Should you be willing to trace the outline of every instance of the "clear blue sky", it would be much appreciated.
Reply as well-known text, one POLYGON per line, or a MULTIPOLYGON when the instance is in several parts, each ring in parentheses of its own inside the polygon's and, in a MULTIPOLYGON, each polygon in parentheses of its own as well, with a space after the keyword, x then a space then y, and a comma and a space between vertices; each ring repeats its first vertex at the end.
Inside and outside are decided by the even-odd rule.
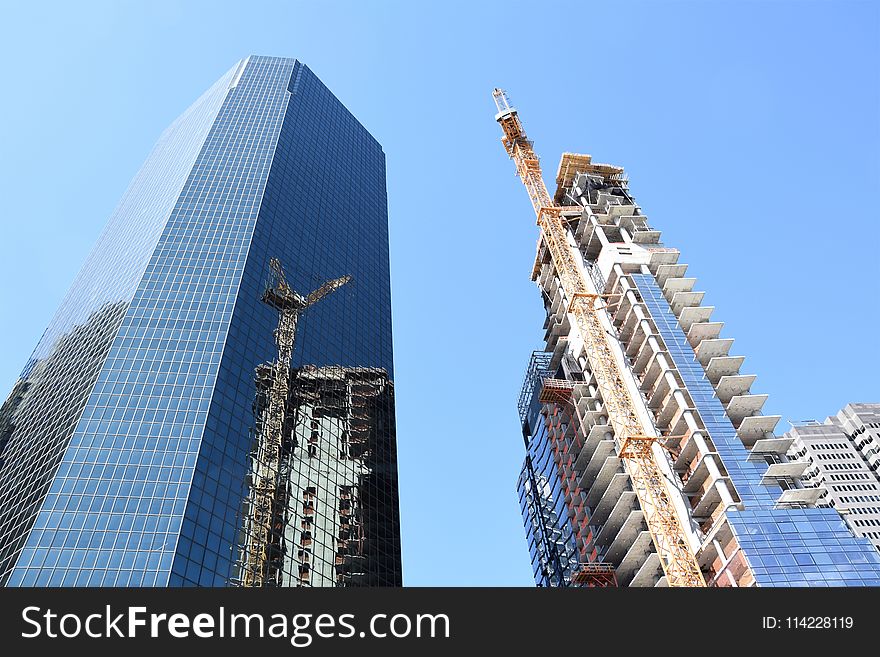
POLYGON ((306 62, 378 139, 387 153, 405 582, 410 585, 530 585, 531 577, 514 487, 523 452, 515 404, 529 352, 540 346, 543 314, 538 292, 528 280, 537 235, 531 206, 500 146, 490 90, 498 84, 509 90, 552 180, 561 151, 584 152, 627 168, 636 199, 668 244, 679 248, 735 345, 732 353, 747 355, 744 371, 759 374, 753 391, 771 394, 765 411, 796 420, 829 415, 849 401, 880 401, 878 205, 880 194, 880 4, 871 2, 440 2, 90 2, 5 2, 0 9, 0 54, 4 63, 0 125, 0 192, 4 238, 0 242, 0 386, 8 391, 121 195, 161 131, 234 62, 249 53, 297 57, 306 62))

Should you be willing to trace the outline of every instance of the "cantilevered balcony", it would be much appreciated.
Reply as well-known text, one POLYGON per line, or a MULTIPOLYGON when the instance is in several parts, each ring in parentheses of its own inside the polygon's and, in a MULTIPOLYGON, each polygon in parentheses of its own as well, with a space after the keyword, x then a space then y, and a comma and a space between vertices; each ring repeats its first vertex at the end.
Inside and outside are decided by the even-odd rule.
POLYGON ((663 574, 659 556, 653 551, 644 561, 637 570, 629 583, 629 587, 648 587, 665 585, 665 578, 663 574))
POLYGON ((827 490, 823 487, 799 488, 785 489, 775 503, 779 508, 794 508, 814 506, 827 490))
POLYGON ((719 357, 726 357, 730 349, 733 344, 734 340, 729 338, 725 339, 707 339, 700 342, 694 351, 698 361, 706 368, 713 359, 719 357))
POLYGON ((722 377, 727 376, 733 376, 737 375, 744 360, 743 356, 723 356, 713 358, 709 361, 706 367, 706 376, 713 385, 717 385, 722 377))
POLYGON ((593 454, 585 468, 578 484, 584 490, 588 489, 592 480, 596 477, 601 469, 609 458, 615 458, 615 446, 613 440, 603 439, 599 442, 593 454))
POLYGON ((653 541, 649 531, 644 530, 637 536, 616 566, 616 573, 619 586, 653 586, 653 581, 647 584, 633 584, 636 575, 648 561, 656 560, 655 567, 659 570, 660 564, 654 549, 653 541))
POLYGON ((771 485, 780 481, 786 481, 800 478, 811 464, 808 462, 791 461, 793 462, 776 463, 771 464, 762 476, 761 481, 761 485, 771 485))
POLYGON ((586 505, 592 508, 597 507, 606 496, 615 501, 629 485, 629 476, 623 472, 620 460, 614 457, 607 460, 588 489, 585 500, 586 505))
POLYGON ((764 460, 764 455, 770 454, 781 455, 785 455, 794 442, 794 438, 775 438, 763 438, 756 441, 749 452, 749 460, 754 461, 764 460))
POLYGON ((652 274, 656 275, 659 267, 665 265, 673 265, 677 263, 680 256, 680 250, 673 248, 666 247, 662 248, 656 248, 651 250, 650 258, 648 266, 652 274))
POLYGON ((759 413, 769 396, 765 394, 759 395, 740 395, 732 397, 726 406, 725 410, 734 427, 738 427, 746 417, 753 416, 759 413))
POLYGON ((685 412, 694 410, 694 405, 686 388, 678 388, 670 391, 661 405, 656 415, 656 425, 669 430, 666 432, 670 435, 674 435, 673 427, 677 425, 680 419, 685 412))
POLYGON ((689 307, 683 308, 678 316, 679 323, 686 335, 694 323, 703 323, 708 322, 714 309, 714 306, 698 306, 696 307, 689 307))
POLYGON ((595 453, 597 448, 601 441, 605 440, 612 441, 612 430, 610 426, 606 424, 598 424, 591 427, 587 436, 574 464, 575 471, 583 472, 588 466, 595 453))
POLYGON ((658 348, 659 341, 655 341, 648 340, 644 344, 632 362, 632 370, 637 376, 643 374, 648 364, 655 355, 659 352, 666 353, 658 348))
POLYGON ((634 331, 627 344, 625 350, 626 355, 633 360, 645 345, 649 338, 656 333, 654 328, 649 321, 647 327, 645 322, 639 322, 634 325, 634 331))
MULTIPOLYGON (((723 471, 723 466, 720 458, 717 453, 703 454, 694 466, 687 479, 684 483, 683 490, 688 495, 695 494, 704 488, 707 481, 713 474, 709 467, 710 462, 714 463, 716 471, 723 471)), ((716 480, 730 481, 728 476, 720 476, 716 480)))
POLYGON ((670 278, 674 278, 683 277, 687 270, 688 264, 664 264, 658 266, 655 275, 659 286, 662 288, 667 280, 670 278))
POLYGON ((723 322, 699 322, 692 324, 687 332, 687 339, 691 346, 696 349, 699 344, 704 340, 709 340, 718 338, 724 325, 723 322))
MULTIPOLYGON (((634 371, 641 376, 641 380, 640 389, 645 392, 651 391, 659 382, 662 375, 669 368, 664 368, 661 364, 659 356, 664 354, 667 364, 670 360, 666 351, 662 351, 654 354, 650 357, 646 365, 637 369, 634 366, 634 371)), ((640 364, 642 360, 638 360, 636 364, 640 364)))
POLYGON ((751 416, 744 418, 737 429, 737 434, 741 440, 747 447, 751 447, 758 440, 766 437, 773 432, 774 428, 781 418, 778 414, 771 416, 751 416))
POLYGON ((696 437, 701 436, 702 442, 711 453, 715 453, 715 447, 707 433, 702 428, 698 431, 694 431, 687 434, 680 444, 679 452, 673 463, 673 467, 675 471, 680 473, 688 469, 689 465, 697 456, 700 451, 699 442, 696 437))
MULTIPOLYGON (((609 535, 613 534, 613 540, 611 540, 603 557, 605 561, 615 564, 621 562, 633 544, 641 533, 646 530, 644 515, 641 509, 635 509, 628 512, 619 528, 615 531, 609 532, 609 535)), ((603 537, 601 531, 597 539, 597 544, 606 545, 598 542, 603 537)), ((608 525, 603 526, 603 533, 608 525)))
POLYGON ((724 404, 729 403, 734 396, 741 396, 748 393, 752 384, 756 380, 756 375, 730 375, 726 376, 722 376, 715 386, 716 397, 724 404))
POLYGON ((722 502, 722 498, 718 488, 719 480, 715 480, 701 494, 694 497, 695 505, 693 505, 693 515, 695 519, 700 520, 708 519, 716 508, 718 504, 722 502))
POLYGON ((619 322, 619 337, 624 343, 628 343, 631 339, 640 322, 640 318, 635 310, 637 306, 629 305, 629 295, 626 295, 620 302, 616 316, 616 319, 623 320, 619 322))
POLYGON ((662 287, 662 291, 666 299, 671 303, 676 293, 683 292, 691 292, 697 280, 696 278, 669 278, 662 287))
POLYGON ((591 524, 598 526, 602 525, 607 522, 615 509, 633 509, 638 507, 638 502, 636 493, 630 490, 622 490, 616 497, 609 494, 603 496, 597 506, 593 509, 593 513, 590 519, 591 524))
POLYGON ((705 294, 704 292, 692 292, 678 292, 674 294, 670 303, 673 314, 679 316, 685 308, 695 307, 699 307, 705 294))

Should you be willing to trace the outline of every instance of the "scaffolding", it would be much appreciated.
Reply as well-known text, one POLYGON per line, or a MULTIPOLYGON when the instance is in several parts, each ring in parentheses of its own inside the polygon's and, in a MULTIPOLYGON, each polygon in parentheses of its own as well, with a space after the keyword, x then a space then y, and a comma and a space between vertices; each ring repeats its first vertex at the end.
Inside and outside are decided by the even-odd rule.
POLYGON ((564 379, 544 378, 543 385, 539 397, 541 403, 565 403, 570 399, 575 386, 575 382, 564 379))
POLYGON ((627 187, 628 182, 623 168, 609 164, 593 163, 590 155, 570 153, 566 152, 562 154, 557 173, 556 182, 557 188, 554 197, 554 201, 557 205, 561 204, 566 190, 570 188, 575 178, 578 173, 588 173, 601 176, 608 182, 612 182, 624 189, 627 187))
POLYGON ((581 564, 579 571, 573 574, 571 578, 571 584, 574 586, 587 587, 617 587, 617 582, 615 572, 613 565, 599 562, 589 563, 581 564))
MULTIPOLYGON (((505 92, 497 87, 492 93, 498 110, 495 118, 503 130, 502 144, 513 161, 533 205, 541 233, 540 238, 546 246, 560 281, 560 285, 569 301, 568 312, 574 319, 600 390, 617 442, 619 456, 625 463, 669 585, 699 587, 705 586, 705 581, 673 502, 655 453, 654 445, 659 439, 648 434, 638 415, 599 313, 601 296, 590 292, 581 268, 574 256, 563 214, 567 210, 581 209, 560 207, 551 198, 543 181, 540 163, 518 117, 505 92)), ((565 391, 551 388, 553 398, 558 399, 565 391)), ((605 172, 622 178, 622 169, 605 172)))
POLYGON ((532 354, 521 390, 518 402, 518 409, 521 425, 526 425, 530 405, 532 401, 534 390, 539 380, 542 380, 550 376, 550 366, 552 357, 552 353, 543 351, 535 351, 532 354))

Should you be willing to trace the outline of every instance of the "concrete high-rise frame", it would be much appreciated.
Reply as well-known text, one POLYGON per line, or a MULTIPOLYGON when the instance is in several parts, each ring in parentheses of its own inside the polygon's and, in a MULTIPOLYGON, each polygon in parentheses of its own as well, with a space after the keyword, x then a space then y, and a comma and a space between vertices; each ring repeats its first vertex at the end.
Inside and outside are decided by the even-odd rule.
POLYGON ((398 495, 391 381, 393 377, 385 158, 380 145, 305 65, 295 59, 252 56, 237 63, 165 131, 131 184, 0 411, 0 584, 12 586, 221 586, 235 580, 258 393, 254 369, 275 358, 276 311, 261 301, 274 257, 283 262, 292 288, 309 291, 325 280, 351 275, 352 283, 309 310, 299 326, 291 367, 333 367, 352 374, 368 370, 384 391, 380 405, 370 409, 369 456, 354 463, 336 445, 348 439, 348 415, 320 432, 329 449, 309 451, 307 441, 287 440, 296 463, 305 449, 307 467, 323 472, 313 486, 333 489, 316 513, 325 515, 328 528, 353 507, 361 514, 359 526, 373 530, 354 541, 338 531, 320 551, 300 526, 304 493, 312 487, 299 475, 289 522, 285 585, 399 585, 401 581, 398 495), (351 559, 351 550, 362 548, 367 558, 351 559), (306 560, 313 575, 303 577, 306 560))
MULTIPOLYGON (((564 154, 559 167, 551 209, 562 221, 569 261, 585 282, 587 295, 603 295, 595 310, 611 345, 610 350, 640 423, 660 438, 652 451, 681 529, 707 586, 880 585, 880 559, 868 541, 855 537, 832 509, 814 508, 821 491, 798 483, 808 464, 786 459, 787 441, 773 435, 779 417, 760 414, 767 395, 749 393, 755 376, 740 373, 743 357, 729 355, 732 339, 721 337, 722 323, 712 320, 713 307, 706 307, 676 248, 664 245, 631 195, 623 168, 593 163, 589 156, 564 154)), ((538 584, 649 586, 668 584, 631 475, 595 372, 597 365, 571 312, 575 301, 565 288, 550 244, 542 231, 532 274, 542 293, 547 316, 545 326, 546 358, 531 361, 520 402, 524 438, 530 451, 519 480, 520 498, 538 584), (558 488, 534 486, 536 466, 530 450, 535 439, 549 443, 554 459, 539 466, 553 469, 561 484, 558 488), (559 503, 566 514, 536 512, 559 503), (566 546, 573 542, 577 565, 572 568, 566 546)), ((536 211, 543 212, 534 184, 526 183, 536 211)), ((503 99, 497 121, 516 113, 503 99)), ((511 152, 511 139, 526 139, 505 133, 505 147, 511 152)))

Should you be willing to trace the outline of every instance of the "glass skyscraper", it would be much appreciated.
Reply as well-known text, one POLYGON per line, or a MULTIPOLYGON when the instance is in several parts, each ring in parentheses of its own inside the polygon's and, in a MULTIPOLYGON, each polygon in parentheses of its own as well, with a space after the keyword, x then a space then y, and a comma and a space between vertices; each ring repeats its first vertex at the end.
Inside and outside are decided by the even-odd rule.
POLYGON ((285 445, 290 466, 278 586, 401 585, 385 168, 383 149, 306 66, 294 59, 251 56, 235 65, 166 130, 135 177, 0 411, 0 583, 10 586, 223 586, 238 582, 259 396, 254 370, 276 358, 277 311, 262 301, 273 257, 283 264, 290 287, 305 294, 328 279, 351 275, 350 283, 304 312, 298 326, 290 378, 302 382, 288 404, 293 420, 285 445), (346 402, 358 388, 360 405, 346 402))

